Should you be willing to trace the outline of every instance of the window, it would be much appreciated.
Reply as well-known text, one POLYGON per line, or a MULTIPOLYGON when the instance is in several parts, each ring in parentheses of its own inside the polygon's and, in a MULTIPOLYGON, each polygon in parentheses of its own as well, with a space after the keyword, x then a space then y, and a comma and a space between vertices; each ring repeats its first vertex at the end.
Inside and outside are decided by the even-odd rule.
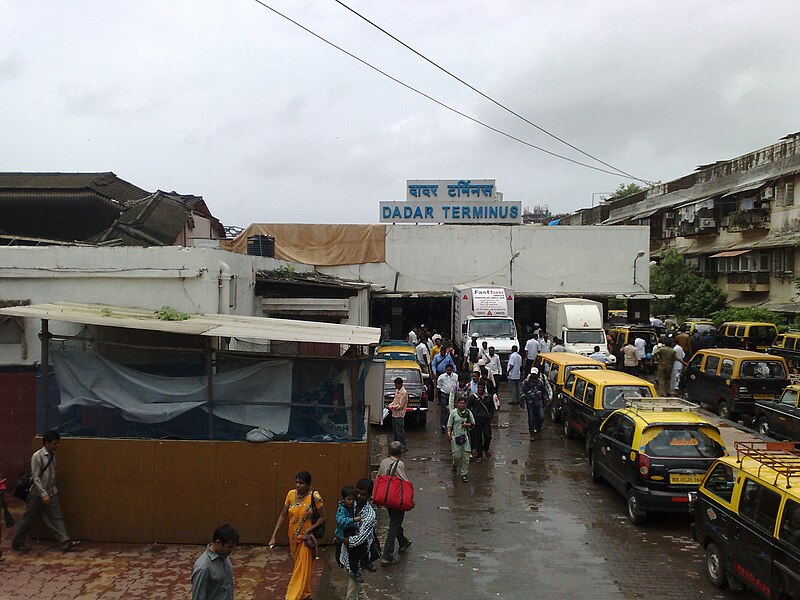
POLYGON ((786 379, 787 375, 783 363, 773 360, 764 360, 752 361, 743 361, 740 369, 742 378, 765 379, 786 379))
POLYGON ((718 458, 725 454, 723 447, 701 428, 675 427, 665 427, 645 431, 644 439, 652 438, 646 442, 644 451, 648 456, 675 458, 718 458))
POLYGON ((558 365, 553 364, 548 376, 549 381, 552 383, 556 383, 558 378, 559 370, 559 369, 558 365))
POLYGON ((780 403, 786 405, 792 406, 796 406, 797 402, 797 398, 798 394, 796 390, 786 389, 780 399, 780 403))
POLYGON ((565 373, 568 375, 572 371, 577 369, 582 370, 601 370, 603 367, 600 365, 574 365, 570 366, 565 366, 565 373))
POLYGON ((704 486, 706 490, 721 499, 727 502, 731 502, 736 476, 732 467, 726 464, 721 463, 714 467, 707 477, 704 486))
POLYGON ((794 182, 787 182, 784 186, 784 206, 794 206, 794 182))
POLYGON ((571 374, 569 374, 566 380, 565 384, 564 389, 569 390, 571 391, 574 383, 575 381, 575 376, 571 374))
POLYGON ((586 390, 584 401, 587 405, 592 406, 594 405, 595 393, 595 386, 592 384, 588 384, 586 390))
POLYGON ((770 269, 770 255, 766 253, 762 253, 758 255, 759 265, 758 270, 764 272, 768 272, 770 269))
POLYGON ((746 329, 744 325, 740 325, 736 328, 736 332, 734 335, 737 337, 744 337, 745 335, 745 331, 746 329))
POLYGON ((751 326, 749 336, 752 338, 768 339, 774 337, 776 333, 776 329, 772 326, 751 326))
POLYGON ((739 513, 742 518, 746 519, 759 528, 770 534, 773 533, 781 498, 779 494, 750 479, 746 479, 739 501, 739 513))
POLYGON ((601 429, 602 433, 610 437, 614 438, 620 421, 621 421, 622 417, 620 414, 613 414, 606 420, 601 429))
POLYGON ((584 395, 587 383, 586 380, 578 379, 575 386, 575 390, 574 395, 577 400, 582 400, 584 395))
POLYGON ((731 377, 733 373, 734 362, 730 359, 722 359, 722 365, 720 371, 720 377, 731 377))
POLYGON ((707 356, 704 370, 706 374, 715 375, 717 371, 719 365, 720 359, 718 356, 707 356))
POLYGON ((633 439, 635 432, 635 425, 629 418, 622 418, 618 425, 615 439, 627 447, 631 447, 633 443, 633 439))
POLYGON ((800 504, 792 500, 787 500, 784 509, 780 529, 779 536, 782 541, 791 546, 797 551, 800 551, 800 504))
POLYGON ((786 349, 792 349, 792 350, 797 348, 797 343, 800 338, 794 337, 789 337, 791 338, 787 338, 783 347, 786 349))
POLYGON ((701 370, 701 365, 704 355, 700 354, 695 354, 695 355, 690 361, 689 366, 697 370, 701 370))
POLYGON ((625 407, 625 400, 629 398, 648 398, 653 397, 650 387, 645 386, 607 386, 603 391, 603 400, 602 407, 608 409, 617 409, 625 407))
POLYGON ((785 339, 783 335, 779 335, 775 340, 773 343, 773 346, 778 347, 784 347, 784 341, 785 339))

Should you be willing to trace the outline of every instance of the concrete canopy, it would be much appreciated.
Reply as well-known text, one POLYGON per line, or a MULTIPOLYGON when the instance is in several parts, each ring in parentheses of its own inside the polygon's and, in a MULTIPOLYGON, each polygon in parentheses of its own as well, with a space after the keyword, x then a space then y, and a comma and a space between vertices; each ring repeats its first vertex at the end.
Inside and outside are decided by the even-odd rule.
POLYGON ((155 311, 128 307, 61 302, 11 307, 0 309, 0 314, 19 317, 68 322, 91 325, 167 332, 172 333, 213 337, 234 337, 254 339, 360 345, 378 344, 380 334, 379 328, 273 318, 217 314, 190 314, 188 319, 180 321, 159 320, 155 311))

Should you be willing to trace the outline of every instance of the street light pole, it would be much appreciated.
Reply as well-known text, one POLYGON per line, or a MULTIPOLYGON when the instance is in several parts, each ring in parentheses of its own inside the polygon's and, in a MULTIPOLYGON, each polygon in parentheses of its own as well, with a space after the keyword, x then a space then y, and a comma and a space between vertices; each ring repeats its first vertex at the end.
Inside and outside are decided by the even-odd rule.
POLYGON ((636 266, 637 261, 645 255, 645 251, 641 250, 639 250, 635 258, 633 264, 633 284, 637 284, 636 275, 637 275, 636 266))

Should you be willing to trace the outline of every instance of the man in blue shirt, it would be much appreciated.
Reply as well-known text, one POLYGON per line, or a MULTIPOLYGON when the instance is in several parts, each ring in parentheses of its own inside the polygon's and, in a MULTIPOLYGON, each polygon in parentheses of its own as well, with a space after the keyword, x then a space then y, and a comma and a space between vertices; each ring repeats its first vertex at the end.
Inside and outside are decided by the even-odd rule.
POLYGON ((507 363, 507 377, 509 384, 510 401, 509 404, 514 405, 519 405, 520 385, 522 362, 522 358, 518 351, 518 347, 514 344, 507 363))
POLYGON ((448 364, 452 367, 453 371, 457 372, 455 364, 451 355, 447 353, 447 348, 443 343, 439 352, 433 359, 432 364, 435 378, 444 373, 448 364))
POLYGON ((224 524, 215 530, 212 537, 212 542, 194 564, 191 577, 192 591, 192 600, 234 600, 234 583, 232 567, 229 557, 233 548, 239 542, 239 536, 235 529, 229 524, 224 524))

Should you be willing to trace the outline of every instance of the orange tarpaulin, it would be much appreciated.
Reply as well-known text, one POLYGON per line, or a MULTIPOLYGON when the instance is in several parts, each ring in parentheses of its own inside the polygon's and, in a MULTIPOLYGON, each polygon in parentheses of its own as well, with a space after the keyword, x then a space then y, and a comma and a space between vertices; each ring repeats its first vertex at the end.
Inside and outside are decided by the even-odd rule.
POLYGON ((322 266, 384 262, 385 258, 385 245, 386 227, 381 225, 294 224, 252 224, 233 240, 223 240, 221 244, 222 249, 247 254, 247 238, 256 235, 269 235, 275 238, 275 258, 290 261, 322 266))

